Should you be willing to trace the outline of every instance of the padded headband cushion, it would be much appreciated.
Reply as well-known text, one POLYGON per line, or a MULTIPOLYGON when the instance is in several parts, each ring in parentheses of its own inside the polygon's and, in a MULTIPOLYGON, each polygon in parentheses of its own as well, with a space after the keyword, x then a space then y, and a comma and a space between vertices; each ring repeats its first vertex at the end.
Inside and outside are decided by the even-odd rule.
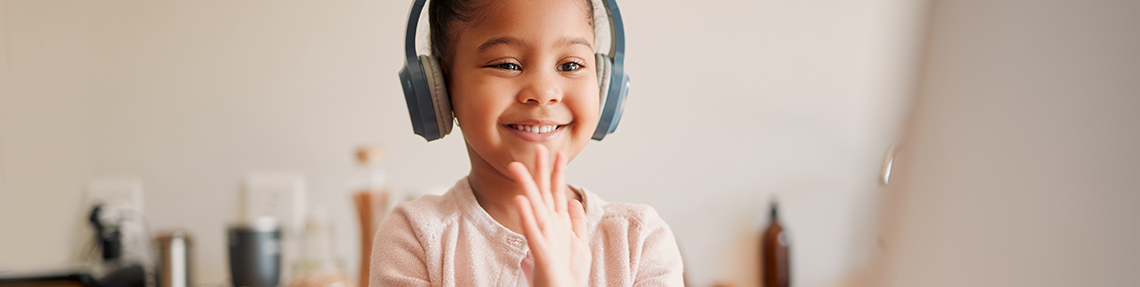
POLYGON ((596 67, 598 82, 600 89, 600 93, 599 116, 604 109, 609 90, 612 64, 607 56, 601 53, 596 53, 596 67))
POLYGON ((423 66, 423 69, 427 80, 436 116, 436 122, 439 128, 441 138, 451 132, 453 127, 453 113, 443 74, 439 64, 435 57, 420 54, 419 58, 423 66))

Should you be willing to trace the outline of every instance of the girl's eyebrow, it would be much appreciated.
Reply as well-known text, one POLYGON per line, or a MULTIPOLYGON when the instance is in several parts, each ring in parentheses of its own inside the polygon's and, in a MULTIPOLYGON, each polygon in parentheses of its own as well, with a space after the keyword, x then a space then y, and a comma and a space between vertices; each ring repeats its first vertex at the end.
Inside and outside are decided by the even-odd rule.
POLYGON ((593 46, 584 38, 580 37, 567 37, 560 40, 555 46, 568 46, 576 44, 582 45, 592 50, 593 46))
POLYGON ((492 38, 486 41, 480 45, 477 49, 477 53, 481 54, 491 47, 498 45, 516 45, 524 43, 522 40, 517 38, 507 36, 509 37, 498 37, 492 38))
MULTIPOLYGON (((497 37, 489 39, 477 47, 477 53, 480 54, 494 46, 501 45, 522 45, 526 42, 516 37, 504 36, 506 37, 497 37)), ((559 46, 582 45, 592 50, 593 46, 585 38, 579 37, 567 37, 558 41, 554 46, 557 47, 559 46)))

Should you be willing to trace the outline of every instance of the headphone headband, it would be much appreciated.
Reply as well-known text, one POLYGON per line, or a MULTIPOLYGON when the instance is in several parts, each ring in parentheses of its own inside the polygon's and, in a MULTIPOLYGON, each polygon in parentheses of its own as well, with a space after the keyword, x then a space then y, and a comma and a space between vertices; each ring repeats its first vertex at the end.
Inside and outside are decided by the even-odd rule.
POLYGON ((609 20, 609 26, 611 31, 610 36, 611 36, 610 49, 608 55, 615 58, 619 57, 624 58, 625 46, 624 26, 621 17, 620 10, 617 5, 615 0, 605 0, 603 3, 605 9, 609 20))
POLYGON ((418 26, 419 18, 426 3, 426 0, 415 0, 412 4, 411 10, 409 16, 408 22, 406 26, 405 49, 405 63, 408 64, 417 62, 418 58, 415 51, 416 39, 416 30, 418 26))

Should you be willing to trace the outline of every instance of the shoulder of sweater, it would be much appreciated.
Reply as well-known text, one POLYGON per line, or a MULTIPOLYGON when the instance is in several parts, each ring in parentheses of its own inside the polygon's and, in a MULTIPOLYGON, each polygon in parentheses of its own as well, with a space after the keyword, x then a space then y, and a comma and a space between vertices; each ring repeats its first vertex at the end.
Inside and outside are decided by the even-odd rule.
POLYGON ((410 226, 416 233, 417 237, 424 234, 432 234, 436 230, 442 228, 459 216, 460 212, 458 206, 453 198, 448 196, 428 195, 424 195, 417 199, 412 201, 397 204, 388 216, 406 220, 410 226))
POLYGON ((642 204, 612 202, 608 202, 603 205, 604 213, 601 220, 603 222, 611 221, 615 220, 629 223, 636 226, 641 229, 654 229, 663 227, 667 228, 667 225, 654 208, 648 205, 642 204))

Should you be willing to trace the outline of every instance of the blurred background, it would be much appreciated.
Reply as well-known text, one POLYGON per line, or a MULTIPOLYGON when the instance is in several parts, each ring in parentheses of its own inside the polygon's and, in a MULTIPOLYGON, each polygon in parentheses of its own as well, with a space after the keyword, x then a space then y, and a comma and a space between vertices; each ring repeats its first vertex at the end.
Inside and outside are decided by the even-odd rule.
MULTIPOLYGON (((650 204, 670 224, 679 242, 691 285, 759 286, 761 232, 769 223, 769 202, 779 200, 780 222, 791 236, 791 275, 794 286, 925 286, 942 284, 1000 286, 1134 285, 1140 279, 1140 187, 1140 1, 1080 1, 758 0, 690 1, 621 0, 627 36, 627 69, 634 81, 619 130, 601 142, 591 142, 569 168, 570 182, 597 193, 608 201, 650 204), (884 159, 894 142, 902 142, 897 176, 899 183, 881 184, 884 159)), ((322 205, 332 226, 332 253, 354 281, 358 273, 361 231, 352 198, 362 173, 355 154, 359 146, 383 146, 384 185, 394 200, 445 190, 469 171, 465 147, 458 133, 430 144, 413 134, 396 73, 403 64, 403 36, 410 1, 0 1, 0 6, 0 272, 46 268, 82 261, 93 237, 87 219, 98 182, 118 182, 139 191, 138 204, 149 230, 183 229, 194 237, 192 277, 196 285, 228 286, 227 226, 242 219, 242 195, 256 174, 298 179, 305 211, 322 205)))

